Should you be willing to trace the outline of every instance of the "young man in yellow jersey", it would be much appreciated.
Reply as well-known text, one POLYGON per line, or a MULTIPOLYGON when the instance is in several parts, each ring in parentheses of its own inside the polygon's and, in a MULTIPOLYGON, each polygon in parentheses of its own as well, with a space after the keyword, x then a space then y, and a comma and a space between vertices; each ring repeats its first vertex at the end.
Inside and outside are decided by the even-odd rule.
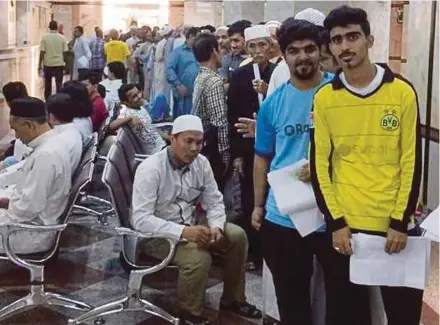
MULTIPOLYGON (((351 234, 357 232, 383 236, 387 238, 384 250, 390 254, 397 254, 405 249, 417 203, 421 176, 421 142, 417 95, 409 82, 396 75, 385 65, 372 64, 367 53, 374 43, 366 12, 361 9, 344 6, 332 10, 323 24, 330 32, 330 49, 342 69, 329 84, 322 87, 316 94, 314 100, 314 130, 311 135, 311 175, 317 201, 331 231, 335 250, 346 258, 341 261, 346 264, 345 273, 349 278, 349 257, 356 248, 350 245, 351 234)), ((418 325, 420 321, 423 291, 405 287, 382 287, 381 290, 389 325, 418 325)), ((357 286, 356 294, 352 297, 361 311, 355 325, 371 325, 368 291, 367 286, 357 286)), ((340 258, 334 262, 341 263, 340 258)))

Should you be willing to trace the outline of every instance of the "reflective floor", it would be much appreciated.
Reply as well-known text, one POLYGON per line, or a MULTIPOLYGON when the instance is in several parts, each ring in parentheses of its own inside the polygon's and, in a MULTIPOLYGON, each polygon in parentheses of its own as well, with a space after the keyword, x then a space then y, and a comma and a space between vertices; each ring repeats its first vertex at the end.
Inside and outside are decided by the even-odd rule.
MULTIPOLYGON (((72 219, 73 224, 63 233, 58 260, 52 265, 47 268, 46 279, 48 289, 55 292, 63 293, 70 297, 82 300, 93 305, 99 305, 123 295, 125 292, 128 278, 119 262, 119 254, 121 247, 120 239, 111 232, 110 228, 118 224, 115 219, 109 219, 110 227, 100 226, 94 217, 79 215, 72 219)), ((176 302, 176 274, 174 270, 168 270, 144 279, 143 295, 172 313, 176 302)), ((29 276, 26 270, 18 267, 9 262, 0 261, 0 306, 3 306, 28 293, 28 286, 29 276)), ((77 317, 81 313, 56 307, 37 307, 5 320, 1 324, 14 324, 51 325, 66 324, 69 317, 77 317)), ((216 319, 216 324, 233 325, 249 325, 258 323, 239 318, 229 314, 217 313, 222 288, 221 274, 214 268, 211 273, 208 288, 206 292, 206 313, 209 318, 216 319)), ((426 325, 439 325, 438 308, 438 246, 434 246, 433 251, 432 269, 429 287, 426 293, 422 323, 426 325)), ((154 317, 149 317, 142 313, 129 312, 104 317, 107 325, 164 325, 168 323, 154 317)), ((247 297, 250 302, 262 309, 261 288, 261 276, 257 273, 247 273, 247 297)), ((106 198, 106 192, 100 182, 94 182, 94 192, 98 195, 106 198)))

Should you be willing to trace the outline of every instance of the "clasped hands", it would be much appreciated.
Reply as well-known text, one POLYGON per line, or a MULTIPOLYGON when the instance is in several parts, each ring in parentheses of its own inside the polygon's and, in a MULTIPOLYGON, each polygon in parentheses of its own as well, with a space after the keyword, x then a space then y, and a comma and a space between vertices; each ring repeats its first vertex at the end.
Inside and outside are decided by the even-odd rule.
POLYGON ((212 245, 221 242, 224 238, 223 230, 219 228, 213 228, 211 229, 205 226, 199 226, 188 226, 184 228, 182 234, 182 238, 187 240, 187 241, 196 243, 199 248, 207 248, 212 245))

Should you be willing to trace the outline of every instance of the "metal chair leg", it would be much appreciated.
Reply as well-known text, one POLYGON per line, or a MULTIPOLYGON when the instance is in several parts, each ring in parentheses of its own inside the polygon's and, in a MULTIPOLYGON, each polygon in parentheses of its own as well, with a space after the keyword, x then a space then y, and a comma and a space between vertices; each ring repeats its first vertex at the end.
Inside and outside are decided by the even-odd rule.
POLYGON ((174 325, 179 325, 179 319, 174 317, 170 314, 161 308, 141 298, 140 297, 140 302, 144 305, 145 309, 145 312, 154 315, 163 319, 169 322, 174 325))
POLYGON ((47 301, 49 305, 55 305, 72 309, 84 311, 88 311, 92 309, 93 308, 92 306, 80 301, 74 300, 56 293, 49 292, 45 293, 45 294, 47 298, 47 301))
POLYGON ((5 319, 19 312, 20 310, 32 305, 31 300, 33 295, 29 294, 28 295, 19 299, 0 309, 0 321, 5 319))
POLYGON ((124 297, 124 298, 114 301, 108 303, 101 306, 95 308, 80 316, 75 319, 69 319, 68 324, 73 325, 80 324, 102 316, 111 314, 119 312, 125 309, 128 302, 128 297, 124 297))

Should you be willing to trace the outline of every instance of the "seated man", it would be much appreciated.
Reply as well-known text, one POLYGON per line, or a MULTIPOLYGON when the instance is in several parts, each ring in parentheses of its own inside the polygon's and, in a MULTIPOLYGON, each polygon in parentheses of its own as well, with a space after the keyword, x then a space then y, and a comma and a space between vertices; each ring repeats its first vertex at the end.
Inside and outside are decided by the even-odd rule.
MULTIPOLYGON (((20 171, 20 175, 10 198, 0 198, 0 224, 12 222, 21 223, 30 222, 47 225, 57 224, 59 219, 67 204, 71 188, 72 170, 68 148, 57 136, 56 130, 52 130, 47 121, 47 115, 45 103, 39 99, 31 97, 15 99, 10 105, 10 126, 15 131, 17 138, 33 149, 32 153, 25 161, 20 171)), ((54 233, 19 232, 12 235, 11 244, 12 250, 18 253, 29 253, 46 251, 53 245, 54 233)))
POLYGON ((105 102, 107 108, 112 119, 114 116, 114 111, 119 104, 119 99, 118 92, 119 88, 123 85, 123 81, 126 77, 126 70, 124 64, 116 61, 108 64, 107 66, 108 74, 108 78, 100 82, 100 85, 103 85, 105 87, 106 91, 105 102))
POLYGON ((57 139, 65 145, 68 150, 72 169, 74 173, 79 165, 83 149, 82 137, 73 122, 75 106, 69 94, 59 93, 58 94, 52 95, 48 98, 46 103, 49 116, 49 122, 58 134, 57 139))
POLYGON ((111 122, 108 129, 112 133, 124 125, 134 125, 136 134, 141 138, 145 146, 146 153, 150 155, 160 151, 166 144, 152 123, 150 115, 145 106, 145 101, 142 96, 142 94, 136 86, 132 84, 124 85, 119 89, 119 97, 121 102, 124 106, 120 110, 118 119, 111 122))
POLYGON ((91 118, 94 132, 98 131, 106 119, 110 115, 107 109, 103 99, 98 91, 98 84, 101 80, 101 76, 95 72, 89 71, 83 75, 83 79, 80 80, 87 88, 90 100, 92 104, 92 113, 91 118))
MULTIPOLYGON (((132 223, 137 230, 181 241, 177 247, 172 263, 179 267, 179 285, 178 292, 182 324, 211 324, 202 316, 205 289, 212 260, 212 253, 221 258, 224 275, 224 290, 221 302, 221 308, 245 317, 261 318, 261 311, 246 302, 245 291, 245 265, 247 258, 248 243, 245 233, 240 227, 226 222, 225 209, 222 196, 214 179, 213 172, 207 159, 199 154, 203 144, 203 126, 199 117, 191 115, 182 115, 175 120, 171 138, 171 145, 150 157, 140 164, 135 175, 132 206, 133 210, 132 223), (206 213, 206 223, 194 214, 199 205, 206 213)), ((145 242, 146 253, 162 260, 168 254, 168 246, 165 241, 158 239, 145 242)))
MULTIPOLYGON (((28 154, 32 151, 27 147, 19 140, 14 139, 6 149, 4 155, 0 155, 0 160, 10 157, 9 161, 6 165, 11 165, 21 160, 23 156, 28 154)), ((23 83, 19 81, 14 82, 10 82, 3 86, 2 91, 3 94, 8 106, 9 106, 12 101, 18 98, 28 97, 28 92, 26 87, 23 83)), ((1 167, 7 167, 3 166, 1 167)))

